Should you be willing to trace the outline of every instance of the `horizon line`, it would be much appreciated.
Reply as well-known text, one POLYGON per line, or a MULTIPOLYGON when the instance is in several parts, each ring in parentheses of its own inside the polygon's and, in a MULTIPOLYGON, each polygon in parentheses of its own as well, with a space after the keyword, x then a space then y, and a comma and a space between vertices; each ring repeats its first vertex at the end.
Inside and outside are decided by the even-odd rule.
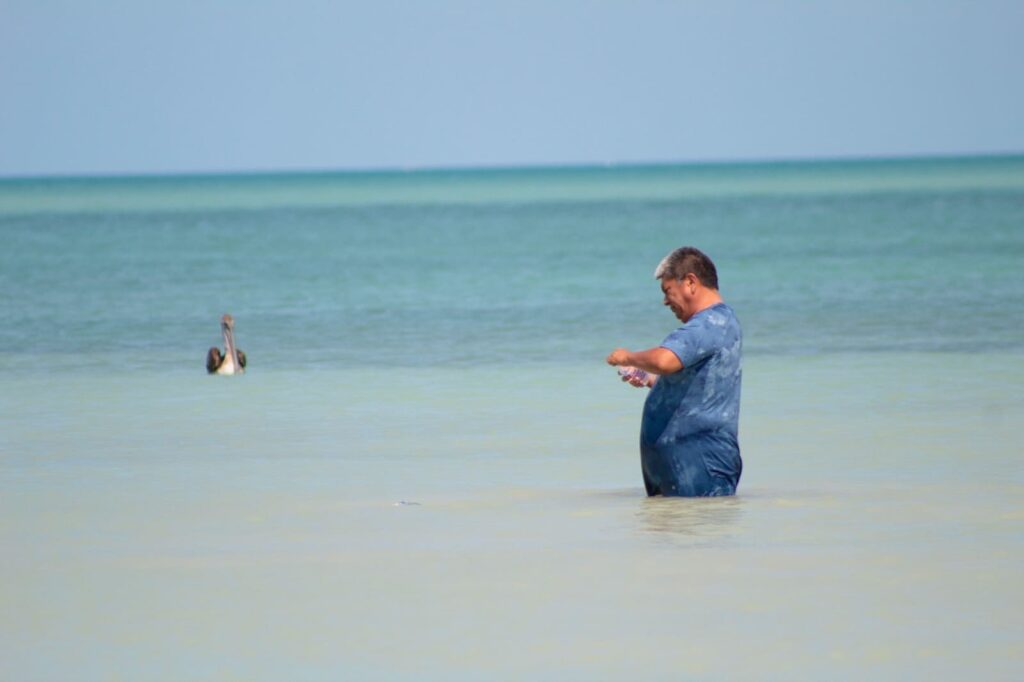
POLYGON ((495 173, 546 170, 587 170, 719 166, 740 166, 822 164, 959 160, 1005 159, 1024 158, 1024 150, 1019 151, 956 153, 930 153, 895 155, 782 156, 776 157, 726 159, 527 163, 479 165, 421 165, 362 167, 317 167, 191 170, 169 171, 116 171, 92 173, 45 173, 21 175, 0 174, 0 182, 37 181, 163 179, 233 177, 266 177, 290 175, 338 175, 462 173, 469 172, 495 173))

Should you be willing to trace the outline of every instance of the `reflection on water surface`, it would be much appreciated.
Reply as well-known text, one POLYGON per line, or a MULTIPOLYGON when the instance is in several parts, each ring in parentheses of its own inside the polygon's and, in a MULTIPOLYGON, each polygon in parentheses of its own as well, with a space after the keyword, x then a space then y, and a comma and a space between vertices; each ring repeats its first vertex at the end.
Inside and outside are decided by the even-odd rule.
POLYGON ((636 513, 640 526, 644 532, 668 536, 679 539, 706 539, 730 537, 738 531, 744 512, 744 501, 740 496, 705 498, 654 497, 642 500, 636 513))

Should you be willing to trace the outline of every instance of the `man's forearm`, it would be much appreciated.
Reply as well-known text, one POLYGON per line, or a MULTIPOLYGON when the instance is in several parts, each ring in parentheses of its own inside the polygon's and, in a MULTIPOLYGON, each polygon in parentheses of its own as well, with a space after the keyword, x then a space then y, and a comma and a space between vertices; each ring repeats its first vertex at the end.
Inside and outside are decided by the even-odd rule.
POLYGON ((609 358, 609 363, 621 366, 632 366, 657 375, 671 374, 682 369, 682 364, 674 353, 664 348, 659 347, 641 351, 629 351, 625 349, 617 349, 609 358))

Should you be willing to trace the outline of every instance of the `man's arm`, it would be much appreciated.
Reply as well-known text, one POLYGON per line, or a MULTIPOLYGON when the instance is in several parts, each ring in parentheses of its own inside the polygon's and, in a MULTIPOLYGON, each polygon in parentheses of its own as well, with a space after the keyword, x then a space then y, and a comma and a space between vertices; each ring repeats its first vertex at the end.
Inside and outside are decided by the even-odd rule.
POLYGON ((606 359, 607 363, 614 366, 633 366, 653 374, 662 375, 675 373, 683 369, 683 365, 673 352, 660 347, 647 350, 632 352, 622 348, 615 349, 606 359))

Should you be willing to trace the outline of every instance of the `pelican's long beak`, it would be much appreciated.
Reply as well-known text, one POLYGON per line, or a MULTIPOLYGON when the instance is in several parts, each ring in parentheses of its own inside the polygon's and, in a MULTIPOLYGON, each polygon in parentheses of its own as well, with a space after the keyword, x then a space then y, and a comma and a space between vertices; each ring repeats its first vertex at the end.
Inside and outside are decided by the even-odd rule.
POLYGON ((226 314, 222 318, 222 330, 225 347, 225 355, 231 357, 236 372, 241 369, 236 346, 235 345, 233 335, 233 319, 230 315, 226 314))

